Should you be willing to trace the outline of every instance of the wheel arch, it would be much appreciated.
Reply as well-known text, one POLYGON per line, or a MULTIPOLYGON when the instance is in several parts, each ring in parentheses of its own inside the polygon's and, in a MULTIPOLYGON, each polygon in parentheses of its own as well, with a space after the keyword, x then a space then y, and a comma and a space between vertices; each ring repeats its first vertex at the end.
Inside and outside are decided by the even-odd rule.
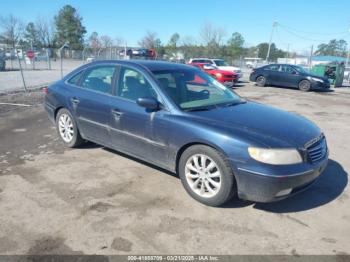
MULTIPOLYGON (((175 172, 178 173, 178 170, 180 159, 184 151, 191 147, 195 145, 200 145, 207 146, 217 151, 222 155, 225 157, 224 161, 228 161, 229 158, 225 152, 218 146, 213 144, 206 141, 198 141, 196 142, 190 142, 185 144, 180 147, 176 154, 175 168, 175 172)), ((234 177, 235 177, 235 175, 233 171, 233 169, 231 166, 231 172, 234 177)))
POLYGON ((58 113, 61 109, 66 108, 63 106, 58 106, 54 111, 54 119, 56 122, 56 118, 58 113))

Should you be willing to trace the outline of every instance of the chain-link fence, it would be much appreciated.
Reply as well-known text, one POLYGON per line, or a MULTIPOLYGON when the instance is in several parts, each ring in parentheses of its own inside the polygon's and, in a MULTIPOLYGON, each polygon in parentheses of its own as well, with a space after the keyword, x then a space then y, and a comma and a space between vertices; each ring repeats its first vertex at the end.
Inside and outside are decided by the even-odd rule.
MULTIPOLYGON (((0 72, 0 93, 6 93, 21 90, 31 90, 45 86, 59 79, 76 68, 86 63, 96 60, 123 59, 128 58, 131 52, 131 48, 119 47, 111 47, 95 49, 87 48, 80 50, 74 50, 67 48, 58 49, 48 48, 36 48, 38 47, 26 48, 17 45, 16 49, 9 47, 0 50, 0 57, 5 63, 5 71, 0 72)), ((231 64, 243 68, 245 67, 243 59, 232 60, 226 59, 231 64)), ((184 59, 178 60, 170 60, 170 61, 183 63, 184 59)), ((132 58, 145 59, 142 56, 136 55, 132 58)))
POLYGON ((95 60, 106 59, 124 59, 124 55, 120 55, 124 48, 118 48, 114 47, 106 48, 101 48, 97 50, 92 50, 87 48, 82 50, 39 48, 26 48, 16 47, 16 49, 12 48, 3 48, 0 52, 0 63, 5 65, 2 69, 0 66, 0 93, 6 93, 21 90, 29 90, 41 87, 49 84, 59 79, 64 75, 70 72, 74 69, 84 64, 95 60))

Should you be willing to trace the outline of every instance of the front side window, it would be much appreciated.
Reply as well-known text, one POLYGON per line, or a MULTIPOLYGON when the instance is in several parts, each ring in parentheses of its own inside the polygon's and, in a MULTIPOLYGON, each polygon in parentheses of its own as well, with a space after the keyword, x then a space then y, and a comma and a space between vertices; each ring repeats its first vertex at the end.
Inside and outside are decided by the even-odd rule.
POLYGON ((120 75, 119 86, 117 96, 134 101, 136 102, 138 98, 145 97, 152 97, 157 98, 157 94, 152 87, 143 74, 135 70, 130 68, 122 67, 120 75))
POLYGON ((200 70, 195 68, 187 68, 189 69, 165 70, 153 71, 153 73, 160 83, 160 86, 169 97, 183 110, 200 110, 213 107, 222 106, 233 103, 237 103, 242 100, 233 92, 217 81, 216 80, 200 70))
POLYGON ((115 70, 115 66, 97 66, 99 67, 90 68, 86 73, 83 80, 82 81, 81 86, 87 89, 91 89, 92 90, 110 94, 112 93, 112 83, 113 77, 115 70))

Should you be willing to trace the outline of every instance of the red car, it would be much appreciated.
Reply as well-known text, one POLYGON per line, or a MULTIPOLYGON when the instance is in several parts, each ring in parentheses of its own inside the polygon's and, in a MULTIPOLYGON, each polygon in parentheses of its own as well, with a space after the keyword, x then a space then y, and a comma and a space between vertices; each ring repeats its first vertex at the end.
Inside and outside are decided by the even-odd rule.
POLYGON ((227 86, 233 86, 238 80, 239 76, 235 73, 228 71, 221 70, 214 66, 208 63, 189 63, 189 65, 195 66, 199 68, 207 73, 213 77, 218 81, 227 86))

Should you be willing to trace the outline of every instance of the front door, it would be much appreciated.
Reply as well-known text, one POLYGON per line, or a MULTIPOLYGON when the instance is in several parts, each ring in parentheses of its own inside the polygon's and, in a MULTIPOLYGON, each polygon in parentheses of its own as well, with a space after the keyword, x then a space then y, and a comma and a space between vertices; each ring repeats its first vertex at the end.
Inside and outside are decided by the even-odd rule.
POLYGON ((120 71, 117 92, 114 98, 114 107, 111 111, 111 139, 112 143, 117 149, 119 148, 131 154, 158 164, 162 166, 167 158, 167 140, 166 136, 155 136, 154 129, 163 129, 167 127, 161 125, 161 120, 167 112, 162 110, 151 112, 144 108, 139 106, 136 102, 139 97, 153 97, 159 100, 157 93, 143 74, 143 73, 133 68, 126 67, 122 66, 120 71))

